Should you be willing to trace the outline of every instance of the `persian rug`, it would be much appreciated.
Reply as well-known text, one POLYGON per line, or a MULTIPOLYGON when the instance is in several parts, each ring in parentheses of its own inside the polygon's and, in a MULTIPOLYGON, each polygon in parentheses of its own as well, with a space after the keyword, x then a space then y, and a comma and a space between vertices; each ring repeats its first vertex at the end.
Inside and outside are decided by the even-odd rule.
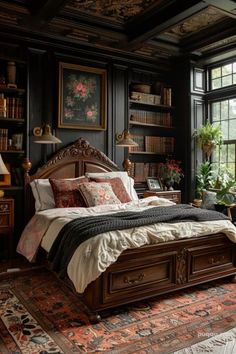
POLYGON ((33 270, 13 278, 4 279, 0 283, 0 353, 25 353, 29 354, 66 353, 88 353, 125 354, 163 354, 174 353, 178 354, 213 353, 223 353, 232 354, 236 352, 236 284, 231 283, 229 279, 224 279, 153 298, 149 300, 121 307, 104 312, 102 321, 97 324, 90 324, 83 302, 68 289, 51 273, 44 268, 33 270))

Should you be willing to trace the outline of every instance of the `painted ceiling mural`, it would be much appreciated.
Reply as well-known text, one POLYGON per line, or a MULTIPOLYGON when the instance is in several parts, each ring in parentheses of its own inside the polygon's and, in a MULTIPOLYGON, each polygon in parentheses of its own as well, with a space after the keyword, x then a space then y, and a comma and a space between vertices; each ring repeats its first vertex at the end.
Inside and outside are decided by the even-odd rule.
POLYGON ((139 14, 148 8, 153 4, 157 5, 159 3, 163 3, 165 0, 99 0, 95 1, 91 0, 69 0, 67 7, 75 8, 79 11, 86 12, 90 14, 98 16, 111 17, 116 20, 125 21, 139 14))
POLYGON ((55 1, 51 0, 13 0, 9 1, 0 0, 0 22, 2 31, 23 31, 24 34, 32 32, 36 35, 52 36, 61 40, 67 40, 71 43, 78 43, 130 54, 134 54, 154 61, 158 60, 162 61, 190 53, 208 56, 220 48, 234 50, 233 46, 236 45, 236 0, 201 0, 197 1, 183 0, 62 0, 55 1))
POLYGON ((182 23, 170 29, 167 33, 183 38, 193 33, 193 32, 197 32, 207 27, 216 23, 226 17, 224 14, 217 9, 212 7, 207 7, 209 8, 193 16, 182 23))

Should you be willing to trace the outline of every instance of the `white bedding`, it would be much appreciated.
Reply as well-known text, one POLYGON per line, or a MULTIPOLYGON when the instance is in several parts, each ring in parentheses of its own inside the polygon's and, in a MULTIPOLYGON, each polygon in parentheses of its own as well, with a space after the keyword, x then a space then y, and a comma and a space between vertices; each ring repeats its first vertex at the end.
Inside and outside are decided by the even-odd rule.
MULTIPOLYGON (((119 231, 106 232, 84 242, 79 246, 72 257, 67 269, 68 275, 76 288, 77 292, 82 293, 88 284, 97 278, 111 264, 116 261, 119 256, 124 250, 150 244, 185 238, 214 234, 221 232, 225 234, 231 241, 236 243, 236 228, 229 220, 220 220, 218 221, 196 222, 162 223, 119 231)), ((48 252, 62 227, 74 218, 95 215, 106 214, 119 211, 141 211, 145 208, 154 206, 150 202, 160 205, 169 205, 173 203, 154 196, 137 201, 124 204, 98 206, 89 208, 62 208, 45 210, 35 214, 25 229, 18 244, 17 251, 26 256, 31 262, 34 258, 39 244, 48 252)))

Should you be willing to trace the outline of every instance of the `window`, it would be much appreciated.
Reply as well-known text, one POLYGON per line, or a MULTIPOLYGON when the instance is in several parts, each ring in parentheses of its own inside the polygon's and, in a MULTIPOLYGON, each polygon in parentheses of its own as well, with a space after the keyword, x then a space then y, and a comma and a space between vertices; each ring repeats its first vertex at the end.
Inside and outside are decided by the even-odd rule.
POLYGON ((219 89, 228 86, 236 84, 236 61, 233 61, 235 62, 224 64, 226 65, 219 66, 211 69, 210 72, 210 86, 211 90, 219 89))
POLYGON ((223 145, 220 149, 218 146, 211 157, 212 166, 215 171, 222 172, 226 169, 236 178, 236 104, 236 61, 232 60, 231 62, 226 62, 210 68, 208 72, 209 78, 209 90, 206 96, 209 109, 209 120, 214 124, 220 124, 223 135, 223 145))

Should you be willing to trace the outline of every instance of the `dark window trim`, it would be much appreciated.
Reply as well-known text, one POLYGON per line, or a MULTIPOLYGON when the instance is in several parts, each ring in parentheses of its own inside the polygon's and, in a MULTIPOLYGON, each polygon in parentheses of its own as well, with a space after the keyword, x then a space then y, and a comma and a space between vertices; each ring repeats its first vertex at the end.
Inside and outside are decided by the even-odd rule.
MULTIPOLYGON (((212 92, 210 93, 214 92, 219 91, 230 88, 233 89, 236 85, 236 84, 234 84, 220 88, 212 90, 211 85, 212 79, 211 74, 211 70, 216 68, 221 67, 225 65, 233 63, 236 61, 235 57, 231 57, 226 60, 220 61, 216 63, 207 65, 206 68, 206 76, 208 79, 207 78, 206 94, 212 92)), ((222 76, 221 77, 222 79, 222 76)))

